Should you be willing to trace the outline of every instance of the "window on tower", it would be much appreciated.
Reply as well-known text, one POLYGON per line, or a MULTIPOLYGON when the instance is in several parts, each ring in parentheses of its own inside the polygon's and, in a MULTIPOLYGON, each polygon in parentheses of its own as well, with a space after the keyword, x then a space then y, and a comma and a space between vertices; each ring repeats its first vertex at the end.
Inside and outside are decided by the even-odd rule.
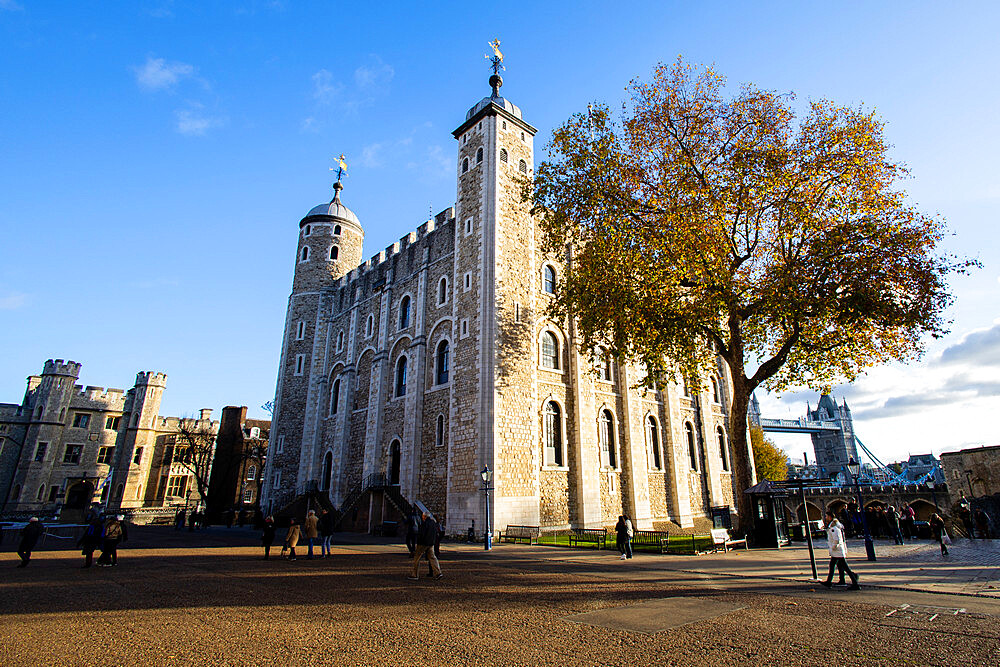
POLYGON ((342 231, 341 225, 337 225, 334 227, 334 231, 333 233, 338 236, 341 235, 342 231))
POLYGON ((482 147, 481 147, 477 149, 476 156, 476 160, 477 164, 479 164, 483 162, 484 153, 482 147))
POLYGON ((501 148, 500 153, 500 161, 504 163, 508 163, 508 154, 506 149, 501 148))
POLYGON ((463 174, 467 172, 469 168, 469 162, 468 158, 464 158, 462 162, 462 172, 463 174))
POLYGON ((331 247, 330 252, 330 259, 333 260, 337 260, 339 255, 339 250, 338 246, 335 245, 331 247))
POLYGON ((309 247, 305 245, 302 249, 301 255, 300 257, 300 261, 308 261, 309 253, 309 247))
POLYGON ((400 302, 399 315, 399 329, 402 330, 408 328, 410 324, 410 296, 404 296, 400 302))
POLYGON ((405 396, 406 392, 407 372, 407 361, 406 357, 401 357, 397 362, 396 366, 395 383, 395 396, 400 397, 405 396))
POLYGON ((526 161, 522 159, 522 160, 519 161, 519 171, 522 173, 526 174, 527 172, 527 165, 526 161))

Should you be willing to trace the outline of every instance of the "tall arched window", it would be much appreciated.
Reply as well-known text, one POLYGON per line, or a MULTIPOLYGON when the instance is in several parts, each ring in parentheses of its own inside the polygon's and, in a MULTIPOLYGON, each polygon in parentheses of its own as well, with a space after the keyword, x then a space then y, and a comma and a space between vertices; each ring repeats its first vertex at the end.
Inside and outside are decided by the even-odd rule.
POLYGON ((369 315, 367 320, 366 327, 366 336, 369 337, 373 335, 374 319, 373 315, 369 315))
POLYGON ((322 490, 327 491, 330 489, 332 470, 333 457, 331 452, 328 451, 324 456, 322 470, 322 490))
POLYGON ((330 259, 333 260, 337 260, 339 255, 339 247, 335 245, 331 247, 330 252, 330 259))
POLYGON ((400 485, 401 452, 401 448, 399 440, 393 440, 390 446, 389 479, 391 485, 400 485))
POLYGON ((527 166, 526 161, 522 159, 522 160, 519 161, 519 171, 522 173, 526 174, 527 172, 527 166))
POLYGON ((37 497, 37 501, 41 502, 44 499, 45 485, 43 484, 39 486, 37 497))
POLYGON ((342 351, 343 347, 344 339, 344 331, 338 332, 336 347, 336 351, 338 352, 342 351))
POLYGON ((659 430, 655 417, 649 416, 647 420, 647 432, 648 440, 651 452, 651 460, 655 469, 661 469, 661 458, 659 440, 659 430))
POLYGON ((599 369, 600 379, 607 381, 612 381, 612 362, 610 353, 604 348, 599 348, 599 369))
POLYGON ((554 333, 547 331, 542 334, 541 359, 542 367, 559 370, 559 348, 558 341, 554 333))
POLYGON ((250 481, 254 481, 256 479, 257 469, 257 465, 252 464, 247 467, 246 472, 246 480, 250 481))
POLYGON ((688 449, 690 469, 694 471, 698 471, 698 465, 694 429, 690 422, 685 422, 685 435, 688 449))
POLYGON ((545 451, 544 452, 545 464, 552 466, 563 466, 561 423, 561 412, 557 403, 553 401, 546 402, 544 413, 544 423, 543 427, 545 451))
POLYGON ((309 256, 309 247, 305 245, 302 249, 301 256, 301 261, 307 261, 309 256))
POLYGON ((482 163, 483 161, 483 155, 484 157, 483 149, 481 146, 479 149, 478 147, 476 154, 476 158, 477 164, 482 163))
POLYGON ((438 289, 438 305, 442 305, 447 303, 448 297, 448 281, 446 277, 442 277, 439 282, 438 289))
POLYGON ((716 403, 722 403, 721 398, 720 385, 718 380, 719 379, 712 375, 711 380, 713 396, 713 401, 716 403))
POLYGON ((335 415, 338 413, 340 400, 341 382, 340 377, 334 381, 331 393, 330 412, 331 415, 335 415))
POLYGON ((404 296, 400 302, 399 313, 399 329, 401 330, 407 328, 410 324, 410 296, 404 296))
POLYGON ((436 422, 436 429, 435 446, 443 446, 444 444, 445 429, 444 426, 444 415, 438 415, 436 422))
POLYGON ((613 417, 610 411, 605 409, 601 411, 598 427, 598 433, 601 457, 601 465, 605 467, 616 468, 617 464, 616 458, 613 417))
POLYGON ((722 469, 725 471, 729 471, 729 462, 726 443, 726 438, 724 429, 721 426, 717 428, 717 432, 722 469))
POLYGON ((341 235, 342 231, 341 225, 337 224, 334 228, 334 232, 333 230, 334 235, 341 235))
POLYGON ((449 380, 449 360, 450 348, 448 340, 441 340, 437 347, 436 356, 436 384, 446 384, 449 380))
POLYGON ((395 396, 400 397, 406 395, 407 369, 407 361, 406 357, 400 357, 396 364, 395 383, 395 396))
POLYGON ((556 273, 554 268, 550 265, 545 265, 543 272, 543 291, 550 294, 555 294, 556 290, 556 273))
POLYGON ((508 154, 506 149, 502 148, 501 148, 499 156, 500 156, 500 161, 504 163, 508 163, 508 154))
POLYGON ((464 158, 462 162, 462 172, 463 174, 467 172, 469 168, 469 162, 468 158, 464 158))

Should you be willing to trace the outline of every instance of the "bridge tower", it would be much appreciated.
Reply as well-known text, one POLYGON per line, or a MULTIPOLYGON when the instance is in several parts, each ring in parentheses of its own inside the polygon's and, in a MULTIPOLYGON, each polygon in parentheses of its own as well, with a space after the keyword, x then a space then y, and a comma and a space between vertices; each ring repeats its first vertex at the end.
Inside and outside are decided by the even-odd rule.
POLYGON ((827 430, 811 433, 816 462, 820 476, 833 478, 839 473, 849 476, 846 467, 851 458, 859 461, 853 430, 852 416, 846 400, 840 405, 828 394, 822 394, 815 410, 810 410, 807 403, 807 419, 813 421, 835 422, 839 428, 838 430, 827 430))

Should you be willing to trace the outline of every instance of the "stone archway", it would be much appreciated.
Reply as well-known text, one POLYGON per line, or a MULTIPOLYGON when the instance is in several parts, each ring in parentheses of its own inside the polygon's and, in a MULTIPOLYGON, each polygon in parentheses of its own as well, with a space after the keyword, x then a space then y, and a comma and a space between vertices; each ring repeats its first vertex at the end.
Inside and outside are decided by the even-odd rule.
POLYGON ((64 508, 72 510, 82 510, 90 507, 95 491, 95 487, 93 483, 87 480, 82 480, 69 487, 66 493, 66 498, 64 508))

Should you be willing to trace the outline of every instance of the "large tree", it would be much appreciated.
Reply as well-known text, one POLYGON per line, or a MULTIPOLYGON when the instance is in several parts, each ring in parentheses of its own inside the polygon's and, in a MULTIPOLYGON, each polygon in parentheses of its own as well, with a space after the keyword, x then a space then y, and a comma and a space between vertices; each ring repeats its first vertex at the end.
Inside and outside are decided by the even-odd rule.
MULTIPOLYGON (((619 357, 646 365, 649 383, 659 378, 705 378, 720 356, 731 374, 730 429, 738 491, 754 484, 747 438, 747 402, 758 385, 779 391, 792 386, 828 387, 835 380, 850 381, 872 364, 916 359, 922 352, 922 339, 947 333, 942 313, 952 300, 945 279, 971 265, 939 251, 945 223, 910 206, 899 184, 908 170, 890 157, 881 122, 872 112, 819 100, 803 105, 799 118, 794 98, 746 85, 727 96, 724 79, 711 69, 678 62, 658 66, 650 82, 632 81, 620 118, 613 118, 608 108, 598 105, 558 126, 525 196, 533 197, 547 251, 569 260, 551 316, 574 319, 585 349, 605 344, 619 357)), ((745 495, 737 493, 740 516, 750 517, 745 495)))

